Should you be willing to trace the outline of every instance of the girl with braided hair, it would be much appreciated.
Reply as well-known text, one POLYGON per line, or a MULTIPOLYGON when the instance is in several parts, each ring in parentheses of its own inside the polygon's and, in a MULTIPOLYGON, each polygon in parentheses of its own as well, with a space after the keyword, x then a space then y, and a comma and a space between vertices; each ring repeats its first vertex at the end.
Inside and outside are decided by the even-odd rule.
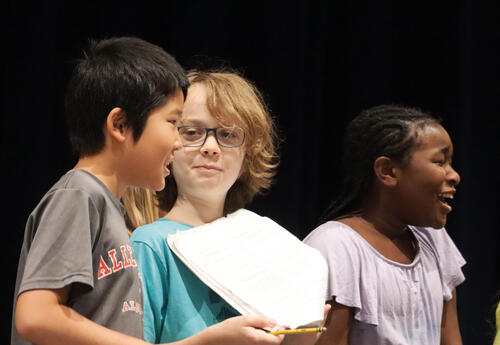
POLYGON ((451 166, 453 147, 449 135, 436 119, 416 109, 390 105, 382 105, 364 111, 349 124, 344 137, 342 159, 342 184, 340 193, 328 209, 323 223, 305 238, 304 242, 318 249, 325 257, 329 266, 329 279, 327 299, 332 306, 327 322, 327 330, 320 338, 317 344, 382 344, 415 345, 462 344, 457 315, 455 287, 465 280, 461 269, 465 261, 444 228, 451 207, 448 200, 453 198, 460 176, 451 166))

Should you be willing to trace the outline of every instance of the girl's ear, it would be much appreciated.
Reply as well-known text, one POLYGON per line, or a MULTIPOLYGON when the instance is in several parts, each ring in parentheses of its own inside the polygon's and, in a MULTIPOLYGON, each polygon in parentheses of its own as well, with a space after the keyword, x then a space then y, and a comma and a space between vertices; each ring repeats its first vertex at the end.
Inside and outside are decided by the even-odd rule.
POLYGON ((374 173, 379 182, 387 187, 392 188, 396 186, 398 181, 397 178, 397 167, 395 163, 389 158, 385 156, 379 156, 375 161, 373 165, 374 173))
POLYGON ((105 128, 111 137, 119 142, 124 142, 126 138, 126 133, 128 128, 127 126, 126 115, 124 111, 120 108, 115 107, 111 110, 107 116, 105 128))

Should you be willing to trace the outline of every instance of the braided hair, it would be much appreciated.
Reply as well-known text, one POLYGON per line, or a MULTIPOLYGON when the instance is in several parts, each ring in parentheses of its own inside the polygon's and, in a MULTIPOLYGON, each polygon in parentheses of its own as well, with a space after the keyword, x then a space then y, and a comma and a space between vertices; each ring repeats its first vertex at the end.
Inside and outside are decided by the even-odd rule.
POLYGON ((430 125, 440 124, 440 120, 415 108, 411 108, 394 105, 381 105, 363 111, 348 124, 342 143, 341 164, 341 183, 340 194, 328 207, 323 217, 323 222, 336 219, 343 216, 355 214, 361 210, 363 202, 372 185, 374 175, 373 164, 378 157, 383 156, 402 164, 409 162, 413 150, 418 143, 418 136, 421 129, 430 125))

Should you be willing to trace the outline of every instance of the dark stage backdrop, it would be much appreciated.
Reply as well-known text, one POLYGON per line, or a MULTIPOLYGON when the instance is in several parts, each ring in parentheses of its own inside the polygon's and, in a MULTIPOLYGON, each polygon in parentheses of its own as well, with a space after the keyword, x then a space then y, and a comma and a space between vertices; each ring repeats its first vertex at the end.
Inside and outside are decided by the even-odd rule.
POLYGON ((338 190, 338 162, 340 137, 347 122, 362 109, 384 103, 395 103, 419 107, 441 117, 455 144, 454 165, 462 176, 447 229, 468 262, 464 269, 467 279, 458 289, 458 308, 464 344, 490 344, 492 329, 490 324, 500 275, 498 211, 499 207, 499 124, 500 36, 499 5, 470 0, 421 2, 397 1, 368 1, 364 3, 323 1, 293 1, 259 4, 253 1, 183 1, 154 2, 121 1, 39 1, 31 5, 13 1, 2 3, 3 52, 2 57, 3 88, 2 97, 1 160, 3 182, 2 213, 6 279, 1 300, 3 339, 9 339, 13 290, 18 258, 26 219, 44 193, 76 160, 70 153, 63 116, 63 94, 73 60, 79 56, 88 38, 130 35, 140 37, 165 48, 186 68, 225 66, 236 68, 260 88, 278 124, 281 137, 281 163, 274 186, 268 194, 257 198, 250 208, 274 219, 301 239, 316 226, 321 213, 338 190))

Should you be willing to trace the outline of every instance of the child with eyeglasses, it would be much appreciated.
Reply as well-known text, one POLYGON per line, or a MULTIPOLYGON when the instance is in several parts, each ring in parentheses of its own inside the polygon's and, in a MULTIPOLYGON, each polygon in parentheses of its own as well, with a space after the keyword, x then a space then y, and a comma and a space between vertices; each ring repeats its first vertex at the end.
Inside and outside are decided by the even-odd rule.
MULTIPOLYGON (((165 165, 182 146, 177 128, 189 84, 187 76, 175 59, 160 47, 135 37, 118 37, 102 40, 91 40, 82 58, 75 67, 67 90, 66 107, 71 144, 78 155, 77 165, 65 174, 46 194, 28 218, 18 269, 11 339, 12 345, 45 344, 121 344, 147 344, 143 339, 143 313, 152 324, 151 305, 147 304, 143 312, 141 275, 131 247, 120 199, 127 188, 133 186, 155 190, 162 190, 169 171, 165 165)), ((245 344, 278 345, 284 337, 263 333, 262 328, 275 326, 275 322, 264 317, 247 317, 241 316, 210 327, 177 344, 245 344)), ((164 277, 146 274, 145 282, 165 282, 164 277)), ((206 150, 213 154, 207 164, 218 164, 215 147, 206 150)), ((174 314, 169 320, 185 322, 186 318, 174 314)), ((193 110, 191 114, 203 114, 202 110, 193 110)))
POLYGON ((175 158, 169 167, 172 173, 166 178, 166 187, 156 194, 157 200, 152 200, 152 194, 144 190, 129 190, 123 199, 127 212, 130 230, 139 227, 132 233, 131 241, 143 279, 144 295, 144 335, 146 340, 153 343, 177 341, 198 333, 209 326, 240 314, 195 276, 171 251, 166 240, 167 235, 213 221, 248 204, 256 194, 268 188, 276 166, 275 145, 276 141, 274 125, 258 90, 248 81, 234 72, 210 72, 192 71, 188 76, 190 83, 179 130, 183 148, 175 152, 175 158), (157 201, 160 208, 154 207, 157 201))

